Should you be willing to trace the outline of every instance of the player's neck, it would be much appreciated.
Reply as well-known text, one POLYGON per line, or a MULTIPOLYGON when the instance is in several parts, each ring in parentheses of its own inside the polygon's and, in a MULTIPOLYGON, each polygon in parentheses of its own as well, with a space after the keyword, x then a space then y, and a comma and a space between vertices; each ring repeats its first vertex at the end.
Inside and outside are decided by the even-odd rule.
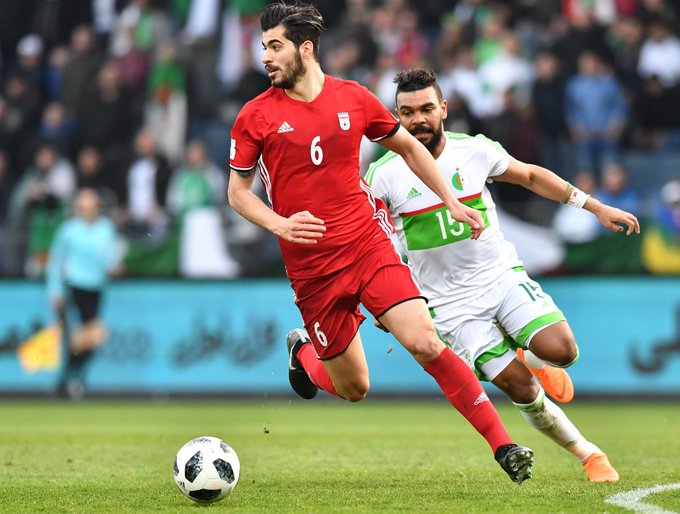
POLYGON ((284 90, 289 97, 298 101, 311 102, 320 94, 323 89, 325 82, 325 76, 318 63, 308 67, 307 72, 294 86, 293 88, 284 90))
POLYGON ((430 151, 430 152, 435 160, 441 155, 446 145, 446 137, 447 136, 443 135, 440 141, 434 149, 430 151))

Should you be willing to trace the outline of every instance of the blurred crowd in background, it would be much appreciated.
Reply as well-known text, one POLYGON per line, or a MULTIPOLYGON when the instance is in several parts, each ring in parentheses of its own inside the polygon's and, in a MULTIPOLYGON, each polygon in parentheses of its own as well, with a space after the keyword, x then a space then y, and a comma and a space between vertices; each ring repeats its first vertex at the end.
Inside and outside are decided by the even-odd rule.
MULTIPOLYGON (((40 277, 44 272, 52 238, 58 225, 72 214, 72 201, 78 188, 94 188, 100 195, 103 211, 116 225, 123 273, 127 276, 248 277, 284 274, 275 238, 235 215, 226 204, 229 130, 242 104, 270 87, 261 63, 261 34, 257 14, 268 0, 3 0, 0 21, 0 277, 40 277)), ((320 59, 324 72, 363 83, 389 107, 394 108, 394 76, 400 69, 425 66, 436 70, 449 108, 446 130, 488 135, 518 159, 545 166, 602 200, 638 215, 642 222, 642 237, 610 239, 587 212, 541 200, 527 190, 505 185, 491 186, 502 211, 530 239, 562 249, 540 272, 633 272, 680 273, 680 1, 655 0, 315 0, 328 25, 321 46, 320 59)), ((367 143, 363 150, 363 169, 380 154, 380 147, 367 143)))

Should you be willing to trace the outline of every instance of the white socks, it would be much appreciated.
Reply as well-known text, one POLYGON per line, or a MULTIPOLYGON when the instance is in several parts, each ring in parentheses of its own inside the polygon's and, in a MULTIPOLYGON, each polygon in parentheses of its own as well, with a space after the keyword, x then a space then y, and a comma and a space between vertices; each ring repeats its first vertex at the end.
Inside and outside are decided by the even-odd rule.
MULTIPOLYGON (((584 438, 579 431, 562 410, 547 397, 541 388, 536 400, 529 404, 515 404, 529 424, 574 455, 582 462, 593 453, 603 453, 598 447, 584 438)), ((525 358, 529 352, 525 352, 525 358)))

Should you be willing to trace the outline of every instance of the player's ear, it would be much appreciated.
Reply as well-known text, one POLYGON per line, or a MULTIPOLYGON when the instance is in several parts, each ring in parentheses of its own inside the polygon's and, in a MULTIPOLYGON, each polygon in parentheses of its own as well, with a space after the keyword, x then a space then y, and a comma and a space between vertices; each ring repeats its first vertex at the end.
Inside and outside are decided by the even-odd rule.
POLYGON ((441 114, 442 119, 446 119, 448 115, 448 104, 446 99, 445 99, 441 101, 442 116, 441 114))
POLYGON ((301 44, 299 48, 301 55, 301 57, 306 58, 314 58, 314 47, 313 43, 309 40, 306 40, 301 44))

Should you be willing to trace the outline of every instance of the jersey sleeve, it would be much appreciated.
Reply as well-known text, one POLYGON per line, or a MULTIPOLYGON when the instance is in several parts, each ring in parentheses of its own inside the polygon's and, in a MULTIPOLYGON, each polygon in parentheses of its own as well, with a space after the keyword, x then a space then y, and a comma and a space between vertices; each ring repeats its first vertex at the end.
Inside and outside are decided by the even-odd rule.
POLYGON ((373 142, 379 141, 395 134, 399 127, 399 123, 395 116, 383 105, 377 97, 366 88, 362 86, 367 123, 365 133, 366 137, 373 142))
POLYGON ((509 163, 509 155, 502 145, 496 141, 492 140, 481 134, 475 136, 475 138, 481 141, 485 157, 489 171, 488 177, 491 178, 502 174, 507 170, 509 163))
POLYGON ((260 118, 256 110, 252 108, 252 104, 247 103, 238 114, 231 131, 230 156, 230 167, 238 171, 245 171, 254 168, 260 155, 262 146, 262 139, 260 127, 260 118))

